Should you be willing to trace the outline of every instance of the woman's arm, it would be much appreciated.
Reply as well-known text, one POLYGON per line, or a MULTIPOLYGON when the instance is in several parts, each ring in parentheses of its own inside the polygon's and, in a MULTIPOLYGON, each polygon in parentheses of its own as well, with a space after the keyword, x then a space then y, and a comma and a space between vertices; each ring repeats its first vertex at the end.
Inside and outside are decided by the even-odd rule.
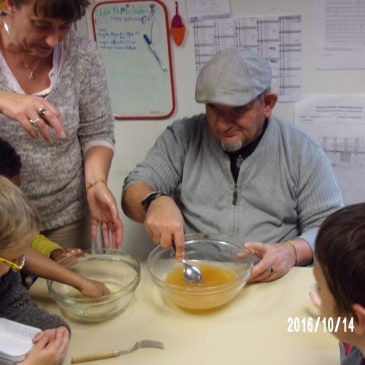
POLYGON ((112 240, 112 247, 116 248, 120 246, 122 241, 123 227, 119 214, 116 201, 112 193, 107 186, 107 180, 113 155, 113 152, 110 148, 102 146, 93 146, 86 151, 84 158, 85 172, 86 192, 92 219, 92 238, 96 237, 98 223, 101 223, 103 235, 104 243, 106 247, 110 247, 110 240, 109 235, 111 232, 112 240))

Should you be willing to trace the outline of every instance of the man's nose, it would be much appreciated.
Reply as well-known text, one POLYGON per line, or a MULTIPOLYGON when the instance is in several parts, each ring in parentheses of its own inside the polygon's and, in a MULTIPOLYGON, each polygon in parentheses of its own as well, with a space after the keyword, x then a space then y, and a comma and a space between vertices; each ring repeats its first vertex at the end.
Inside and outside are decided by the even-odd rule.
POLYGON ((229 113, 219 113, 217 116, 217 123, 223 124, 225 125, 229 125, 235 123, 235 118, 229 113))

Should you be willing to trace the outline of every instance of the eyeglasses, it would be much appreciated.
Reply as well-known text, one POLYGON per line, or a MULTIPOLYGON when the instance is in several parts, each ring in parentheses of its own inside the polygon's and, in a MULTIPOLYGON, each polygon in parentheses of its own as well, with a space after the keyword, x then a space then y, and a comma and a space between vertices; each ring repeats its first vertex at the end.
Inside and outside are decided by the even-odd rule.
POLYGON ((24 254, 17 259, 15 260, 20 263, 18 263, 18 264, 12 261, 10 261, 1 257, 0 258, 0 262, 1 262, 9 266, 13 272, 16 272, 20 270, 24 267, 26 259, 24 254))

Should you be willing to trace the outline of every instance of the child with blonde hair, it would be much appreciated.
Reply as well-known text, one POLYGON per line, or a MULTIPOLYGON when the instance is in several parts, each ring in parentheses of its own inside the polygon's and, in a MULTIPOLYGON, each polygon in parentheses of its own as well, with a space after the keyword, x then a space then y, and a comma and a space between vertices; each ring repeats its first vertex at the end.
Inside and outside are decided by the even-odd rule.
POLYGON ((39 328, 44 330, 33 338, 35 345, 34 349, 23 362, 24 365, 37 364, 58 364, 65 355, 69 339, 69 333, 68 326, 60 317, 47 313, 32 303, 25 288, 21 282, 20 271, 26 264, 26 258, 25 253, 33 238, 39 232, 40 220, 35 209, 21 191, 7 179, 0 176, 0 316, 8 319, 39 328))
POLYGON ((25 287, 21 283, 20 271, 24 268, 29 272, 37 276, 59 281, 79 289, 84 296, 100 297, 109 293, 104 284, 80 276, 65 268, 29 247, 31 242, 39 232, 40 226, 40 219, 35 208, 21 190, 7 178, 0 176, 0 316, 11 320, 42 329, 44 331, 34 337, 35 347, 22 364, 27 365, 49 365, 58 364, 65 355, 69 337, 68 326, 64 320, 43 310, 32 302, 25 287))

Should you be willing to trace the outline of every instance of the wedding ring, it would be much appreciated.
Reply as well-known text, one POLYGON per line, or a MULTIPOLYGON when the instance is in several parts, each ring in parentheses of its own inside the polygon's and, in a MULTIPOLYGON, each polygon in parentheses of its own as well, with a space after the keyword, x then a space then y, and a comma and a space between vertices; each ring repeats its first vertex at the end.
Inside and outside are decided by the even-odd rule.
POLYGON ((271 266, 267 269, 269 279, 273 274, 274 272, 274 270, 271 266))
POLYGON ((45 107, 41 107, 38 111, 39 116, 42 118, 44 118, 45 114, 46 114, 47 108, 45 107))
POLYGON ((33 127, 37 127, 37 123, 42 119, 38 118, 35 118, 37 119, 29 119, 29 121, 32 126, 33 127))

